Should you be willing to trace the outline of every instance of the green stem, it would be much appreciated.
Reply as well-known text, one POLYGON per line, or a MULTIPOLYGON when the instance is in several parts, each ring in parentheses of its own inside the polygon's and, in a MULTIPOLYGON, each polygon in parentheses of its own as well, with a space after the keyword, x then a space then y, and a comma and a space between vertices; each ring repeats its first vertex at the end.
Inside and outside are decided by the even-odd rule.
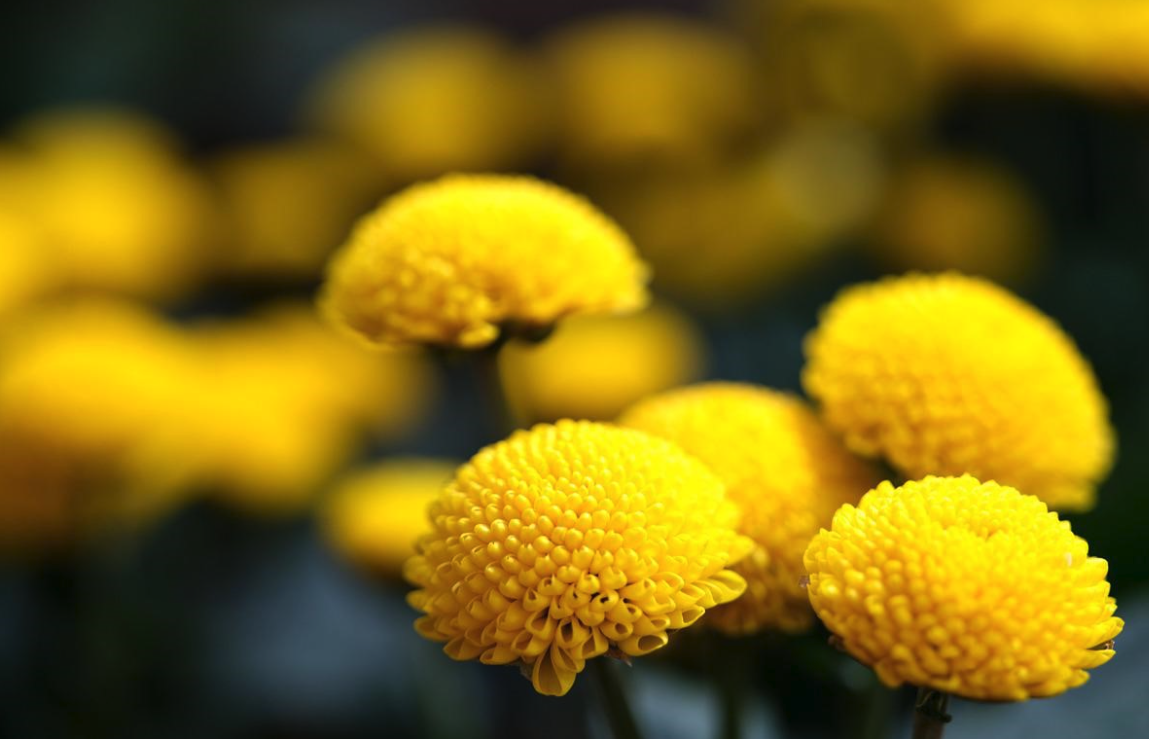
POLYGON ((501 440, 519 427, 508 401, 499 368, 499 355, 504 342, 498 341, 490 346, 469 353, 477 380, 478 390, 482 396, 490 441, 501 440))
POLYGON ((631 709, 613 658, 600 657, 589 661, 596 675, 608 721, 615 739, 641 739, 641 735, 631 709))
POLYGON ((912 739, 942 739, 946 724, 953 718, 946 713, 949 697, 947 693, 922 686, 918 691, 914 713, 912 739))

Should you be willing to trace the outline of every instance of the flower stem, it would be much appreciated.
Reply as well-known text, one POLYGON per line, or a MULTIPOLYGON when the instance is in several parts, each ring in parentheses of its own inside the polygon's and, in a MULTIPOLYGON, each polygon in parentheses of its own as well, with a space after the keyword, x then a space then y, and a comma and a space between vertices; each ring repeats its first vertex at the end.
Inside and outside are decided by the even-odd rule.
POLYGON ((615 660, 607 658, 597 658, 588 661, 596 675, 608 721, 615 739, 641 739, 641 734, 636 723, 620 678, 616 671, 615 660))
POLYGON ((925 687, 919 687, 914 711, 912 739, 942 739, 946 725, 953 718, 946 712, 950 695, 944 692, 925 687))
POLYGON ((499 368, 499 355, 504 342, 498 341, 490 346, 470 353, 479 391, 481 395, 486 418, 486 432, 491 442, 505 438, 519 426, 510 407, 502 381, 499 368))

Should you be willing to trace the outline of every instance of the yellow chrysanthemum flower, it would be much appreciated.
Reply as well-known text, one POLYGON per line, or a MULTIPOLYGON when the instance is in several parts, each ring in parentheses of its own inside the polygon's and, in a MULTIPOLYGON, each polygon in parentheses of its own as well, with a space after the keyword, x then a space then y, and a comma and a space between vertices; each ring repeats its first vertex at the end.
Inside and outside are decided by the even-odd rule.
POLYGON ((304 113, 315 128, 355 145, 372 155, 382 170, 404 183, 457 170, 486 170, 522 166, 537 153, 550 135, 548 90, 538 70, 527 56, 497 34, 479 27, 433 26, 373 40, 340 61, 320 79, 304 113))
POLYGON ((424 637, 447 643, 443 650, 454 659, 529 666, 535 690, 548 695, 565 695, 588 660, 614 649, 636 657, 666 645, 669 631, 692 625, 708 609, 740 596, 746 581, 726 567, 747 554, 753 543, 733 531, 739 517, 720 480, 700 462, 668 442, 638 431, 590 422, 563 421, 555 425, 539 425, 481 451, 461 469, 430 509, 433 530, 419 541, 417 554, 405 566, 405 576, 418 587, 408 598, 424 614, 415 624, 424 637))
POLYGON ((1018 280, 1031 270, 1039 255, 1041 222, 1036 205, 1019 181, 1006 170, 989 162, 942 157, 932 157, 913 162, 897 175, 877 224, 871 246, 874 254, 896 270, 955 270, 1000 281, 1018 280))
POLYGON ((26 306, 49 291, 53 282, 50 266, 44 254, 42 236, 28 220, 4 208, 0 207, 0 254, 0 318, 9 315, 26 306))
POLYGON ((511 344, 499 355, 501 374, 508 398, 517 415, 537 421, 551 421, 563 418, 610 420, 638 399, 697 379, 701 373, 705 355, 702 336, 687 316, 665 305, 661 305, 629 316, 579 316, 566 321, 546 342, 535 344, 511 344))
POLYGON ((1087 670, 1108 662, 1114 654, 1111 640, 1122 631, 1124 621, 1113 616, 1117 605, 1109 593, 1106 560, 1088 556, 1088 545, 1038 499, 993 482, 981 483, 973 477, 943 478, 931 477, 896 488, 887 481, 865 495, 857 506, 846 505, 834 516, 832 530, 823 530, 811 543, 805 555, 810 600, 818 615, 854 657, 874 668, 882 682, 892 687, 906 682, 974 699, 1014 701, 1055 695, 1087 681, 1087 670))
POLYGON ((453 477, 459 465, 444 460, 404 458, 386 461, 372 467, 353 472, 338 484, 324 504, 324 526, 328 540, 345 558, 369 571, 391 578, 399 576, 404 562, 414 554, 417 539, 430 530, 426 509, 453 477))
POLYGON ((876 472, 848 452, 800 399, 787 394, 749 385, 729 383, 708 383, 672 391, 644 400, 626 412, 619 422, 670 440, 708 465, 726 483, 729 497, 744 511, 738 530, 757 544, 751 554, 732 568, 748 582, 747 592, 734 602, 715 609, 706 623, 734 635, 769 629, 800 632, 812 622, 808 599, 800 583, 805 572, 801 559, 810 540, 842 504, 856 502, 877 480, 876 472))
POLYGON ((245 320, 201 327, 194 333, 204 372, 194 406, 194 436, 201 474, 227 501, 256 513, 277 514, 297 512, 365 441, 368 434, 391 438, 410 428, 427 404, 430 387, 428 369, 418 356, 406 351, 371 351, 329 328, 306 305, 282 305, 245 320))
POLYGON ((726 35, 721 29, 670 14, 626 13, 599 18, 566 28, 548 41, 544 51, 558 93, 564 157, 576 169, 648 164, 652 161, 708 159, 731 148, 754 131, 762 118, 753 57, 737 38, 726 35))
POLYGON ((321 302, 334 320, 374 342, 443 344, 477 349, 494 341, 507 324, 531 328, 548 328, 561 318, 575 313, 624 312, 639 308, 646 303, 645 270, 624 232, 585 200, 557 186, 527 177, 484 175, 454 175, 410 188, 390 199, 359 223, 347 244, 332 259, 321 302))
POLYGON ((181 158, 169 135, 156 125, 135 115, 118 111, 78 110, 48 113, 28 120, 15 130, 15 157, 0 163, 0 177, 8 179, 15 208, 44 233, 44 250, 51 262, 54 275, 64 288, 113 292, 152 299, 172 298, 192 287, 203 266, 204 248, 214 226, 210 195, 198 175, 181 158))
POLYGON ((299 138, 229 150, 214 161, 211 172, 220 194, 223 226, 227 229, 226 246, 219 258, 221 271, 265 278, 315 278, 321 273, 322 266, 349 230, 357 217, 374 205, 382 191, 375 165, 365 161, 355 150, 319 139, 299 138))
POLYGON ((1068 336, 1050 319, 1007 291, 983 280, 952 274, 897 277, 844 290, 826 309, 818 327, 807 339, 803 383, 811 397, 820 403, 827 424, 842 434, 851 450, 870 456, 882 456, 909 479, 935 474, 958 475, 967 473, 1017 487, 1059 509, 1087 509, 1093 504, 1096 486, 1110 469, 1115 439, 1107 418, 1107 406, 1090 367, 1068 336))

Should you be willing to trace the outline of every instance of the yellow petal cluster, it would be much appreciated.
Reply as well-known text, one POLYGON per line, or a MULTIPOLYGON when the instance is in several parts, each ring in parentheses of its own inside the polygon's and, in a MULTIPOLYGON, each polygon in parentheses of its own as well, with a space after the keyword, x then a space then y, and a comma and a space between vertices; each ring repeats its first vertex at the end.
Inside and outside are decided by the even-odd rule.
POLYGON ((423 614, 415 626, 426 638, 447 643, 443 651, 456 660, 478 659, 487 664, 519 663, 529 669, 535 690, 546 695, 565 695, 589 659, 617 650, 635 657, 665 646, 669 631, 690 626, 710 608, 740 596, 746 581, 726 567, 747 554, 753 543, 733 531, 739 517, 720 480, 697 460, 666 441, 635 430, 590 422, 565 421, 520 432, 483 450, 462 468, 429 509, 433 530, 419 541, 418 552, 406 565, 405 576, 419 588, 408 599, 423 614))
POLYGON ((687 316, 665 305, 657 305, 645 311, 626 316, 578 316, 563 322, 555 334, 539 344, 511 344, 504 348, 499 357, 501 374, 508 398, 518 415, 537 421, 548 421, 566 418, 610 420, 638 399, 697 379, 702 370, 705 354, 700 333, 687 316))
POLYGON ((1068 336, 1048 317, 1005 290, 986 281, 951 273, 890 278, 844 290, 824 311, 819 325, 806 341, 807 362, 802 379, 808 394, 820 404, 825 420, 858 453, 883 457, 908 479, 931 474, 959 475, 967 473, 1017 487, 1059 509, 1087 509, 1093 504, 1096 486, 1110 469, 1115 438, 1107 417, 1107 406, 1090 367, 1068 336))
POLYGON ((373 342, 422 343, 477 348, 493 342, 507 324, 545 329, 568 314, 633 311, 646 303, 646 270, 623 231, 586 201, 560 187, 527 177, 486 175, 453 175, 406 189, 359 222, 349 241, 332 259, 321 300, 329 317, 373 342))
POLYGON ((1086 682, 1090 669, 1108 662, 1114 654, 1111 641, 1123 629, 1123 621, 1113 616, 1117 604, 1109 594, 1106 560, 1088 556, 1088 545, 1038 499, 993 482, 981 483, 973 477, 945 478, 931 477, 896 488, 887 481, 865 495, 857 506, 846 505, 834 516, 832 528, 815 537, 805 555, 810 600, 818 615, 854 657, 873 667, 882 681, 891 687, 907 682, 975 699, 1012 701, 1055 695, 1086 682))
POLYGON ((315 128, 353 144, 372 156, 380 170, 404 183, 457 170, 468 171, 511 168, 525 164, 548 138, 550 133, 547 89, 537 69, 523 52, 494 32, 480 27, 439 25, 425 27, 371 41, 336 63, 318 82, 304 112, 315 128))
POLYGON ((708 465, 726 483, 729 497, 744 511, 738 531, 755 541, 755 550, 732 568, 749 583, 745 595, 733 602, 716 608, 705 623, 730 634, 746 634, 769 628, 792 632, 806 629, 812 621, 808 598, 800 583, 805 573, 802 557, 810 540, 842 504, 855 502, 878 481, 874 470, 849 453, 821 423, 805 403, 792 395, 750 385, 727 383, 708 383, 663 393, 638 403, 622 416, 620 423, 670 440, 708 465))
POLYGON ((390 460, 351 473, 336 486, 324 504, 324 526, 327 538, 346 559, 365 569, 389 578, 398 578, 404 562, 414 553, 416 539, 430 530, 426 509, 454 476, 458 463, 435 459, 404 458, 390 460))

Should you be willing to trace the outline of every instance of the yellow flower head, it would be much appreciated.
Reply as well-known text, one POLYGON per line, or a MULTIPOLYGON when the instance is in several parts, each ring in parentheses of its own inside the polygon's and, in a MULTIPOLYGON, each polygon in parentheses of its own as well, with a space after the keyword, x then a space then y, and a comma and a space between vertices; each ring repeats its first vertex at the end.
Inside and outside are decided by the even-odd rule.
POLYGON ((627 312, 646 304, 645 271, 625 233, 586 201, 554 185, 525 177, 485 175, 455 175, 409 188, 360 221, 348 243, 332 258, 322 300, 327 313, 335 320, 374 342, 443 344, 477 349, 496 340, 505 324, 543 328, 572 313, 627 312))
POLYGON ((496 33, 477 27, 436 26, 377 39, 356 50, 325 74, 308 101, 306 115, 316 128, 355 145, 373 156, 380 169, 404 182, 457 170, 485 170, 521 166, 536 154, 549 135, 549 110, 546 85, 528 57, 496 33))
POLYGON ((709 608, 733 600, 745 590, 745 581, 727 567, 747 553, 753 543, 734 532, 738 511, 725 497, 723 484, 703 464, 666 441, 638 431, 590 422, 563 421, 555 425, 539 425, 483 450, 464 466, 429 509, 433 530, 419 541, 418 552, 406 565, 405 576, 419 588, 408 599, 424 615, 415 624, 422 636, 446 643, 443 651, 456 660, 478 659, 486 664, 516 663, 529 667, 535 690, 548 695, 565 695, 588 660, 614 649, 636 657, 666 645, 669 631, 690 626, 709 608))
POLYGON ((1109 594, 1106 560, 1088 556, 1088 545, 1038 499, 993 482, 981 483, 972 477, 943 478, 931 477, 896 488, 887 481, 865 495, 857 506, 845 505, 834 516, 832 530, 823 530, 811 543, 805 555, 809 596, 816 613, 853 656, 874 668, 882 681, 892 687, 907 682, 975 699, 1013 701, 1055 695, 1086 682, 1089 670, 1110 660, 1114 653, 1110 641, 1123 629, 1123 621, 1113 616, 1117 604, 1109 594))
POLYGON ((32 303, 50 290, 53 281, 48 261, 45 256, 42 235, 26 218, 20 216, 4 207, 0 206, 0 254, 0 318, 10 315, 32 303))
POLYGON ((1003 289, 985 281, 955 274, 911 275, 846 289, 826 309, 817 328, 807 339, 803 383, 811 397, 820 403, 827 424, 843 435, 850 449, 869 456, 880 455, 911 480, 929 474, 970 474, 1017 487, 1059 509, 1085 509, 1093 504, 1095 488, 1111 466, 1114 442, 1105 403, 1091 369, 1072 342, 1051 319, 1003 289))
POLYGON ((695 380, 699 375, 704 361, 702 338, 687 316, 663 305, 629 316, 581 316, 565 321, 557 332, 545 342, 537 344, 511 344, 500 355, 501 374, 511 403, 522 416, 541 421, 569 418, 610 420, 639 398, 695 380))
POLYGON ((48 113, 28 120, 15 131, 16 157, 0 162, 0 179, 7 179, 17 209, 45 234, 44 249, 62 286, 154 299, 174 297, 191 287, 202 268, 205 242, 213 227, 210 197, 203 181, 183 160, 167 133, 151 122, 131 114, 115 111, 79 110, 48 113))
POLYGON ((729 497, 744 511, 738 530, 757 544, 751 554, 732 568, 748 582, 747 592, 735 602, 719 607, 707 619, 707 623, 728 633, 741 634, 766 629, 801 631, 812 622, 808 599, 801 585, 803 552, 820 527, 827 525, 840 505, 855 501, 878 480, 873 470, 852 455, 821 424, 804 402, 790 395, 754 386, 729 383, 708 383, 665 393, 639 403, 624 414, 621 423, 670 440, 704 462, 726 483, 729 497))
POLYGON ((375 204, 381 191, 380 178, 355 150, 319 139, 300 138, 237 148, 215 159, 211 170, 220 195, 228 248, 221 253, 222 271, 274 278, 316 278, 328 256, 337 247, 358 216, 375 204))
POLYGON ((363 568, 390 578, 399 576, 404 562, 414 553, 415 541, 430 529, 427 517, 427 508, 454 476, 458 464, 441 460, 425 459, 397 459, 383 462, 373 467, 354 472, 338 484, 325 503, 324 519, 327 538, 344 557, 363 568))

